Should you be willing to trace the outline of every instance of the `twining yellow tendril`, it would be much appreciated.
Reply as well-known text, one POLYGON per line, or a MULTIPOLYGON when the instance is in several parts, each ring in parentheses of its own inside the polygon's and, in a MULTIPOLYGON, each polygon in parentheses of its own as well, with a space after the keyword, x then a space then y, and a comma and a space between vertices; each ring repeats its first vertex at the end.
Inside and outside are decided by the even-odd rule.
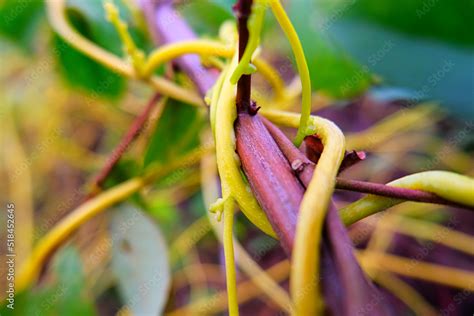
POLYGON ((165 62, 185 54, 198 54, 208 56, 232 57, 235 50, 235 48, 217 41, 204 39, 199 39, 195 40, 192 40, 173 43, 161 46, 150 54, 144 68, 144 75, 151 75, 156 68, 165 62))
MULTIPOLYGON (((184 306, 165 314, 167 316, 176 316, 187 315, 201 311, 205 314, 214 315, 227 310, 227 295, 226 290, 195 300, 184 306)), ((260 296, 266 293, 260 288, 255 286, 252 279, 240 282, 237 286, 238 302, 242 304, 260 296)), ((284 281, 288 277, 290 266, 289 260, 283 260, 262 272, 278 282, 284 281)), ((216 282, 219 282, 221 278, 220 275, 221 270, 219 266, 204 265, 200 264, 206 271, 207 278, 212 280, 214 277, 216 282)), ((177 283, 175 287, 179 288, 185 284, 184 275, 186 273, 192 273, 196 268, 192 265, 182 270, 191 270, 189 271, 178 271, 173 279, 173 284, 177 283)))
MULTIPOLYGON (((316 116, 310 116, 310 124, 306 130, 311 134, 316 133, 322 140, 324 149, 316 167, 311 181, 303 197, 299 212, 295 241, 292 256, 292 266, 290 282, 290 288, 295 310, 295 315, 322 315, 323 303, 319 282, 320 268, 320 253, 319 248, 321 244, 323 224, 335 185, 335 180, 339 166, 344 156, 345 148, 344 136, 337 126, 330 121, 316 116)), ((261 113, 275 123, 287 126, 294 127, 299 126, 300 115, 287 112, 266 110, 261 113)))
POLYGON ((191 165, 197 163, 202 155, 206 154, 212 147, 208 146, 199 148, 190 152, 183 157, 166 166, 160 167, 150 170, 142 177, 133 178, 114 187, 104 192, 89 200, 74 210, 57 224, 43 237, 38 242, 35 246, 31 255, 20 268, 16 281, 16 291, 19 292, 28 287, 36 278, 46 257, 72 233, 85 222, 111 206, 127 198, 145 186, 158 178, 163 176, 178 168, 191 165))
MULTIPOLYGON (((448 200, 470 206, 474 206, 474 179, 467 176, 457 174, 445 171, 427 171, 406 176, 389 183, 387 185, 396 187, 420 190, 434 193, 448 200)), ((404 202, 404 200, 390 198, 372 195, 369 195, 357 201, 346 206, 340 210, 340 215, 342 220, 346 225, 350 225, 355 222, 368 216, 381 211, 398 204, 404 202)))
MULTIPOLYGON (((234 204, 234 199, 230 197, 224 200, 223 210, 224 216, 223 242, 225 259, 226 279, 226 284, 228 296, 229 315, 234 316, 239 314, 237 298, 235 260, 233 242, 233 232, 234 204)), ((223 196, 230 196, 230 188, 226 182, 221 182, 223 196)))
POLYGON ((216 113, 218 105, 216 104, 218 103, 222 88, 225 78, 226 78, 229 67, 225 67, 221 72, 221 73, 217 81, 211 91, 212 91, 212 95, 210 104, 210 121, 211 129, 214 136, 215 134, 215 129, 216 113))
POLYGON ((298 129, 296 137, 294 141, 295 144, 298 148, 304 138, 308 134, 307 129, 311 112, 311 81, 308 67, 303 49, 298 36, 292 24, 279 0, 269 0, 272 10, 272 11, 281 27, 286 35, 289 41, 295 57, 298 71, 300 76, 302 88, 302 100, 300 120, 299 126, 294 127, 298 129))
POLYGON ((29 286, 32 281, 36 279, 43 263, 50 251, 67 238, 70 233, 78 228, 82 224, 102 211, 120 201, 125 199, 138 190, 144 185, 143 180, 139 178, 133 178, 103 193, 83 204, 62 220, 38 242, 28 260, 20 268, 19 273, 16 279, 16 291, 20 292, 29 286))
MULTIPOLYGON (((235 50, 233 46, 212 40, 197 39, 164 45, 152 52, 148 58, 144 67, 144 76, 149 76, 158 67, 164 63, 185 54, 199 54, 208 58, 219 56, 228 58, 232 57, 235 50)), ((275 95, 274 100, 282 103, 290 99, 290 94, 285 92, 285 86, 283 81, 276 70, 268 63, 263 59, 257 56, 254 61, 258 71, 270 84, 274 91, 275 95)), ((222 85, 220 82, 218 86, 222 85)))
POLYGON ((123 21, 120 17, 118 8, 115 5, 111 0, 107 0, 104 4, 104 8, 107 14, 107 18, 116 28, 123 43, 123 48, 126 53, 129 57, 136 72, 139 77, 143 77, 143 70, 145 62, 145 56, 144 52, 137 48, 134 41, 129 32, 127 23, 123 21))
POLYGON ((233 72, 230 78, 231 83, 236 84, 239 79, 242 75, 248 75, 253 73, 256 71, 256 67, 251 64, 252 57, 260 42, 260 37, 263 25, 264 18, 265 14, 265 10, 267 5, 266 0, 256 0, 252 7, 252 11, 248 21, 247 25, 249 32, 249 36, 247 45, 246 45, 244 53, 241 58, 237 66, 233 72))
POLYGON ((235 137, 233 125, 236 117, 235 96, 235 85, 230 82, 230 77, 237 64, 237 54, 235 54, 224 79, 219 97, 216 104, 212 104, 211 113, 215 112, 215 136, 217 159, 219 174, 222 180, 227 182, 230 188, 231 195, 239 205, 244 214, 248 217, 250 221, 263 231, 272 236, 276 236, 266 216, 248 187, 243 180, 238 163, 238 158, 235 152, 235 137))
MULTIPOLYGON (((265 273, 261 268, 252 258, 239 242, 238 240, 234 238, 234 247, 236 255, 236 262, 242 271, 250 277, 252 282, 267 295, 268 299, 285 311, 289 313, 292 309, 292 305, 287 293, 278 283, 265 273)), ((218 196, 218 185, 216 179, 216 158, 212 155, 207 155, 202 157, 201 169, 202 175, 202 190, 205 203, 208 207, 218 196)), ((210 223, 218 239, 223 243, 223 229, 222 224, 215 221, 208 213, 210 223)))
MULTIPOLYGON (((48 17, 53 28, 67 43, 96 61, 100 63, 115 72, 130 78, 137 78, 138 76, 133 67, 124 60, 98 46, 81 35, 72 27, 67 20, 66 15, 65 0, 55 0, 53 1, 46 1, 48 17)), ((201 106, 203 103, 201 98, 197 93, 183 88, 168 80, 161 77, 153 76, 146 80, 160 93, 192 105, 201 106)))

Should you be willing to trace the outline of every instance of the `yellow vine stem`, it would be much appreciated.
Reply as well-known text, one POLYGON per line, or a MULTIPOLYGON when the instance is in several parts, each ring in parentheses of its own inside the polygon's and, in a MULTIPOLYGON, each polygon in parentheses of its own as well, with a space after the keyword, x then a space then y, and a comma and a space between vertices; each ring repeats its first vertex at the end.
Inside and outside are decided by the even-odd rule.
POLYGON ((115 27, 123 43, 123 48, 126 53, 130 59, 134 68, 135 72, 140 78, 144 77, 143 74, 143 70, 145 62, 145 56, 144 52, 138 49, 128 30, 128 25, 120 17, 119 11, 113 2, 113 0, 106 0, 104 4, 104 8, 107 14, 107 18, 115 27))
POLYGON ((357 257, 363 269, 370 274, 375 272, 370 270, 383 271, 387 271, 408 277, 437 283, 460 289, 465 289, 470 291, 474 291, 473 285, 474 283, 474 272, 454 268, 432 263, 425 262, 379 252, 365 251, 358 251, 357 257))
POLYGON ((296 59, 297 67, 300 76, 302 88, 302 100, 300 122, 295 128, 298 129, 296 137, 294 141, 295 144, 298 148, 304 138, 307 134, 307 129, 311 112, 311 81, 308 67, 302 46, 296 31, 286 13, 279 0, 269 0, 273 13, 288 39, 296 59))
MULTIPOLYGON (((150 76, 154 70, 164 63, 185 54, 198 54, 208 58, 217 56, 222 57, 231 58, 235 50, 235 45, 224 44, 218 41, 203 39, 198 39, 164 45, 152 52, 148 58, 144 67, 144 76, 150 76)), ((257 69, 270 84, 275 93, 275 100, 282 102, 287 99, 287 94, 285 90, 285 86, 283 81, 276 70, 267 62, 264 59, 257 56, 254 62, 257 69)))
POLYGON ((369 269, 370 276, 374 281, 380 285, 385 288, 407 305, 408 307, 412 309, 415 315, 434 316, 438 315, 438 313, 434 307, 429 304, 424 297, 417 292, 414 288, 407 283, 396 276, 389 272, 381 271, 375 271, 371 272, 369 269))
MULTIPOLYGON (((335 179, 341 162, 344 156, 345 148, 344 136, 337 126, 330 121, 316 116, 310 116, 310 125, 306 130, 312 134, 316 133, 322 140, 324 149, 316 167, 311 181, 305 193, 300 207, 295 240, 292 256, 292 265, 290 283, 290 288, 295 309, 295 315, 322 315, 323 303, 319 282, 320 266, 319 248, 321 243, 323 225, 325 216, 335 185, 335 179)), ((282 111, 262 111, 263 115, 277 124, 293 127, 298 127, 301 115, 282 111)))
POLYGON ((231 195, 236 201, 245 215, 260 229, 266 233, 274 237, 276 236, 265 214, 261 208, 242 177, 238 163, 238 158, 235 152, 235 137, 233 125, 236 117, 235 94, 235 85, 230 82, 230 77, 237 64, 238 55, 236 53, 224 78, 219 96, 215 104, 211 103, 211 117, 215 110, 215 135, 217 162, 220 178, 229 185, 231 195))
POLYGON ((266 6, 266 0, 256 0, 253 4, 251 10, 252 11, 247 23, 247 27, 249 31, 249 36, 247 45, 246 45, 244 53, 241 58, 237 66, 234 70, 230 78, 231 83, 236 84, 242 75, 248 75, 254 73, 256 69, 255 66, 251 64, 251 60, 260 42, 260 37, 263 26, 264 19, 266 6))
POLYGON ((222 70, 218 79, 214 85, 214 87, 210 90, 212 94, 210 100, 209 107, 210 105, 210 122, 212 133, 214 136, 215 134, 215 126, 216 118, 217 106, 222 89, 223 84, 228 72, 229 68, 230 67, 224 67, 224 69, 222 70))
POLYGON ((139 178, 133 178, 105 192, 83 204, 62 220, 38 242, 34 249, 30 258, 20 267, 19 274, 16 280, 16 291, 20 292, 26 288, 37 277, 43 262, 51 251, 64 240, 65 240, 72 231, 76 230, 79 226, 105 209, 125 199, 138 190, 144 185, 143 180, 139 178))
MULTIPOLYGON (((448 200, 470 206, 474 206, 474 179, 469 177, 445 171, 427 171, 406 176, 386 184, 396 187, 428 191, 448 200)), ((404 202, 404 200, 390 198, 372 195, 368 195, 363 198, 346 206, 340 210, 340 215, 342 220, 346 225, 350 225, 357 221, 375 213, 379 212, 398 204, 404 202)))
POLYGON ((236 277, 235 261, 233 241, 233 223, 235 203, 233 198, 229 196, 230 194, 230 190, 228 184, 225 182, 221 182, 222 188, 222 196, 228 196, 223 203, 224 222, 223 229, 223 241, 225 261, 226 279, 226 283, 228 298, 229 315, 232 316, 239 315, 238 303, 237 300, 236 277))
POLYGON ((150 53, 144 68, 144 74, 150 76, 155 69, 165 62, 185 54, 197 54, 205 56, 209 56, 232 57, 235 50, 234 45, 230 46, 217 41, 204 39, 198 39, 194 40, 184 41, 164 45, 150 53))
MULTIPOLYGON (((65 0, 56 0, 52 1, 46 1, 48 17, 53 28, 68 44, 117 73, 132 78, 137 78, 137 75, 133 67, 123 60, 115 55, 108 52, 90 41, 73 29, 67 20, 66 15, 65 0)), ((164 78, 153 76, 146 80, 160 93, 189 104, 199 106, 203 104, 201 97, 196 93, 183 88, 164 78)))
POLYGON ((72 233, 81 225, 109 207, 119 202, 124 200, 147 184, 163 176, 176 169, 189 166, 198 162, 201 156, 209 151, 213 147, 201 147, 187 154, 181 158, 166 166, 151 170, 144 176, 130 179, 100 194, 81 205, 70 213, 50 230, 44 237, 42 237, 34 248, 31 255, 20 268, 16 281, 16 291, 19 292, 27 288, 36 278, 46 257, 72 233))
MULTIPOLYGON (((241 270, 250 277, 251 281, 277 306, 289 313, 292 309, 290 300, 286 291, 282 288, 268 275, 260 267, 252 258, 236 239, 234 239, 234 246, 236 257, 236 261, 241 270)), ((212 155, 203 156, 201 165, 202 179, 202 189, 205 203, 208 207, 218 198, 218 185, 216 179, 216 158, 212 155)), ((222 242, 223 230, 222 224, 216 221, 208 211, 209 220, 217 238, 222 242)))

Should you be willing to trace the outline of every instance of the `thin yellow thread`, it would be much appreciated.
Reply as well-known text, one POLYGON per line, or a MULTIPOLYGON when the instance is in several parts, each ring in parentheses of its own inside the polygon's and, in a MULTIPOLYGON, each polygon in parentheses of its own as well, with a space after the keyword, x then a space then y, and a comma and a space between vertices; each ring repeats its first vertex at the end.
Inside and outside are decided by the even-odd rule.
MULTIPOLYGON (((292 256, 292 265, 290 283, 290 288, 296 315, 309 315, 322 314, 324 302, 319 284, 320 266, 320 258, 319 249, 322 237, 322 229, 325 216, 334 189, 336 176, 345 151, 344 135, 331 121, 315 116, 310 116, 311 125, 307 128, 307 132, 316 133, 322 139, 324 150, 319 160, 310 183, 305 193, 300 207, 295 240, 292 256)), ((300 115, 292 113, 280 111, 265 110, 261 113, 275 123, 293 127, 299 126, 300 115)))
POLYGON ((269 0, 274 14, 281 27, 285 33, 289 41, 295 57, 299 74, 300 76, 302 88, 302 100, 300 121, 296 137, 294 141, 295 144, 298 148, 304 138, 307 134, 307 129, 311 112, 311 81, 308 67, 302 46, 298 36, 292 24, 279 0, 269 0))

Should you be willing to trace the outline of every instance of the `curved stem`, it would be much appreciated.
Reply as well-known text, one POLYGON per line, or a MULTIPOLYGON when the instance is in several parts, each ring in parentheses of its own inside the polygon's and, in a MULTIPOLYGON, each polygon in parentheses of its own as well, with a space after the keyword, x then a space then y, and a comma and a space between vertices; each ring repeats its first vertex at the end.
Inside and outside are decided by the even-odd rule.
POLYGON ((165 167, 150 170, 142 177, 133 178, 122 183, 110 189, 87 201, 74 210, 70 213, 50 230, 45 236, 40 239, 30 256, 20 268, 18 276, 16 280, 16 291, 19 292, 28 287, 37 277, 43 263, 49 254, 56 248, 73 232, 81 225, 109 207, 127 198, 147 184, 165 175, 178 168, 185 168, 198 162, 201 156, 210 150, 210 147, 201 147, 189 153, 165 167))
MULTIPOLYGON (((290 299, 284 289, 261 269, 261 268, 252 258, 239 242, 234 237, 234 245, 236 256, 236 261, 242 271, 250 277, 252 282, 263 291, 272 302, 284 310, 289 313, 292 307, 290 299)), ((201 168, 202 173, 203 193, 205 203, 208 208, 218 197, 218 184, 216 180, 216 160, 213 155, 203 156, 201 168)), ((209 220, 217 238, 222 244, 223 229, 221 223, 218 223, 215 219, 210 217, 210 213, 208 213, 209 220)))
POLYGON ((133 141, 139 134, 148 118, 153 108, 160 98, 160 94, 155 94, 148 103, 141 114, 135 118, 127 132, 123 137, 119 143, 114 149, 107 160, 105 164, 99 172, 93 181, 93 187, 92 192, 89 197, 93 197, 101 187, 103 183, 106 179, 114 167, 128 148, 133 141))
POLYGON ((279 0, 269 0, 273 12, 276 18, 286 35, 289 41, 296 59, 297 66, 301 81, 302 87, 302 100, 300 122, 296 128, 298 128, 297 134, 294 142, 297 147, 300 145, 307 133, 307 129, 311 112, 311 81, 307 63, 306 60, 303 49, 296 31, 286 13, 279 0))
MULTIPOLYGON (((319 278, 320 272, 320 253, 319 249, 322 237, 322 230, 325 216, 334 189, 336 176, 345 152, 344 136, 337 126, 330 121, 314 116, 310 116, 311 126, 305 131, 311 131, 311 135, 316 133, 321 137, 324 147, 323 151, 302 201, 300 208, 292 259, 293 260, 290 283, 290 287, 296 315, 312 315, 322 313, 323 301, 320 290, 319 278), (307 238, 311 235, 315 238, 307 238)), ((299 124, 300 115, 281 111, 273 111, 262 111, 263 115, 273 122, 296 128, 299 124)))
MULTIPOLYGON (((390 186, 419 190, 433 193, 444 199, 474 208, 474 179, 466 176, 444 171, 427 171, 403 177, 387 184, 390 186)), ((371 195, 365 197, 345 207, 340 210, 340 215, 343 221, 346 225, 350 225, 355 222, 368 216, 381 211, 398 204, 404 202, 404 200, 371 195)))
POLYGON ((42 238, 35 247, 31 255, 28 259, 20 268, 18 276, 16 280, 16 291, 19 292, 27 288, 32 281, 36 278, 44 261, 53 249, 54 249, 64 240, 68 237, 71 232, 75 230, 81 225, 105 209, 125 199, 142 188, 144 184, 143 179, 137 178, 133 178, 101 194, 95 198, 88 201, 83 204, 58 223, 55 227, 42 238))
POLYGON ((215 138, 217 159, 217 163, 220 177, 229 184, 232 197, 234 197, 243 212, 249 219, 253 223, 260 229, 271 236, 276 236, 265 214, 259 205, 257 201, 242 178, 240 168, 236 160, 235 149, 235 137, 233 125, 236 116, 235 101, 235 86, 229 80, 233 70, 237 64, 237 55, 236 53, 224 78, 220 94, 216 104, 211 104, 216 108, 211 108, 211 113, 215 112, 215 138))
POLYGON ((339 178, 336 179, 336 189, 346 190, 364 193, 396 199, 408 201, 428 203, 446 205, 474 210, 471 206, 455 202, 441 197, 433 193, 425 191, 407 188, 369 182, 339 178))
POLYGON ((260 35, 263 27, 266 5, 260 0, 256 0, 252 5, 252 1, 248 1, 249 3, 243 6, 241 1, 239 4, 239 10, 238 14, 239 22, 239 46, 240 43, 244 44, 242 48, 243 52, 239 54, 240 56, 239 62, 230 79, 233 84, 236 84, 242 75, 250 75, 255 72, 255 68, 250 63, 255 51, 260 43, 260 35), (244 37, 242 42, 240 37, 244 37), (245 13, 243 7, 246 7, 245 13))
MULTIPOLYGON (((249 52, 250 48, 248 44, 251 34, 248 26, 248 22, 252 11, 253 0, 237 0, 234 9, 237 16, 238 36, 238 63, 235 68, 233 68, 232 73, 229 79, 232 84, 237 84, 236 101, 237 113, 251 112, 251 75, 252 71, 244 73, 238 69, 243 68, 249 68, 250 59, 253 52, 249 52), (247 63, 244 59, 248 59, 247 63)), ((251 36, 255 36, 254 32, 251 36)))
MULTIPOLYGON (((227 299, 227 295, 226 291, 222 291, 207 297, 205 297, 196 301, 192 302, 185 306, 165 314, 167 316, 189 315, 198 311, 202 311, 208 314, 216 314, 224 311, 228 308, 227 299)), ((262 293, 266 293, 262 289, 254 284, 254 280, 241 281, 237 286, 238 302, 242 304, 260 296, 262 293)), ((275 264, 266 270, 261 272, 263 274, 267 274, 277 282, 284 281, 288 276, 290 265, 288 260, 284 260, 275 264)), ((220 270, 216 266, 216 270, 220 272, 220 270)))
POLYGON ((209 56, 232 57, 235 50, 234 48, 216 41, 198 39, 196 40, 191 40, 164 45, 153 51, 148 58, 144 70, 145 76, 149 76, 158 67, 165 62, 186 54, 197 54, 209 56))
MULTIPOLYGON (((47 11, 50 22, 53 28, 68 44, 117 73, 132 78, 138 77, 133 67, 123 60, 115 55, 108 52, 85 38, 73 29, 67 20, 65 14, 65 0, 55 0, 53 1, 47 1, 47 11)), ((154 76, 146 80, 160 93, 181 101, 194 105, 202 105, 202 101, 199 95, 181 87, 166 79, 154 76)))
MULTIPOLYGON (((239 315, 236 288, 236 279, 235 260, 233 242, 233 230, 234 208, 234 199, 230 197, 224 201, 224 218, 223 241, 225 261, 226 279, 226 284, 228 297, 229 315, 232 316, 239 315)), ((228 185, 224 182, 222 183, 223 191, 223 196, 230 194, 228 185)))
POLYGON ((113 0, 106 0, 104 3, 104 8, 108 19, 115 27, 123 44, 123 48, 125 52, 131 61, 134 68, 134 70, 138 77, 143 78, 143 70, 145 58, 144 52, 139 49, 136 45, 128 29, 128 24, 121 19, 118 8, 114 5, 113 0))

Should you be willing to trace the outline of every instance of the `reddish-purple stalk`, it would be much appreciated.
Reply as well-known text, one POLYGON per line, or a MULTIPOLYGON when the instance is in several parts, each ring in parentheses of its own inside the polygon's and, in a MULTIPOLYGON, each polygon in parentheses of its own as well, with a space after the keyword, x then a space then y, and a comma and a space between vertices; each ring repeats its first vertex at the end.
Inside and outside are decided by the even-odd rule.
MULTIPOLYGON (((433 193, 417 190, 396 187, 388 185, 368 182, 355 180, 345 179, 338 177, 336 180, 336 189, 346 190, 388 197, 390 198, 410 201, 421 202, 445 205, 473 210, 474 208, 470 206, 457 203, 443 198, 433 193)), ((284 133, 268 120, 263 119, 264 124, 274 139, 292 167, 294 171, 302 183, 307 187, 312 177, 315 168, 314 163, 307 158, 301 151, 297 149, 284 133)), ((350 153, 344 157, 352 162, 358 159, 353 157, 354 153, 350 153)), ((360 159, 360 152, 356 154, 360 159)), ((350 165, 349 161, 346 165, 350 165)))
POLYGON ((142 130, 153 109, 160 98, 160 94, 156 93, 149 101, 143 110, 143 112, 138 115, 131 124, 128 130, 121 139, 118 145, 114 148, 112 152, 107 159, 105 164, 95 177, 93 181, 93 188, 92 192, 88 195, 87 199, 91 198, 96 195, 101 188, 104 182, 111 172, 114 167, 131 144, 138 136, 142 130))
MULTIPOLYGON (((239 45, 239 62, 243 55, 248 44, 249 35, 249 31, 247 25, 249 16, 251 15, 252 0, 239 0, 233 8, 237 16, 238 23, 239 45)), ((239 79, 237 85, 236 104, 238 113, 247 112, 251 109, 251 75, 242 75, 239 79)))
POLYGON ((470 210, 474 210, 474 207, 454 202, 443 198, 435 194, 429 192, 418 190, 397 187, 376 183, 354 180, 340 178, 336 178, 336 189, 346 190, 382 196, 396 199, 419 202, 438 204, 462 208, 470 210))
MULTIPOLYGON (((171 1, 167 0, 161 1, 155 5, 154 1, 143 0, 142 4, 150 26, 151 32, 159 35, 155 38, 161 39, 161 43, 167 43, 170 39, 173 41, 180 41, 188 39, 197 38, 187 24, 173 7, 171 1), (157 17, 162 21, 168 21, 174 25, 166 25, 157 21, 157 17)), ((473 207, 462 206, 450 201, 444 200, 439 197, 423 191, 407 189, 398 190, 386 185, 359 181, 355 182, 352 180, 344 180, 345 182, 335 187, 338 189, 349 190, 364 193, 379 195, 410 201, 410 200, 450 205, 471 209, 473 207), (368 186, 364 185, 365 182, 368 186)), ((176 64, 188 74, 199 89, 200 93, 204 96, 208 88, 212 87, 217 77, 215 71, 204 68, 201 64, 199 58, 185 58, 193 56, 185 56, 176 60, 176 64)), ((311 168, 304 168, 303 172, 309 180, 312 176, 311 168)), ((352 159, 352 163, 348 163, 348 167, 358 159, 352 159)), ((249 96, 250 92, 243 94, 249 96)), ((286 154, 283 148, 281 150, 286 154)), ((305 159, 308 157, 302 155, 305 159)))
MULTIPOLYGON (((282 246, 289 256, 292 252, 296 226, 298 209, 304 193, 304 188, 292 171, 290 165, 261 121, 260 115, 256 115, 258 109, 251 99, 251 75, 242 75, 237 84, 236 105, 238 116, 235 122, 236 144, 236 150, 240 158, 243 170, 260 205, 267 215, 273 228, 279 237, 282 246)), ((248 42, 249 32, 247 25, 248 19, 251 12, 252 0, 239 0, 234 7, 238 20, 239 44, 239 61, 243 55, 248 42)))
POLYGON ((239 156, 243 170, 257 200, 264 211, 278 236, 284 249, 289 256, 292 252, 296 229, 298 211, 305 189, 293 172, 287 160, 270 134, 263 124, 259 115, 251 115, 247 113, 240 113, 235 123, 236 143, 236 150, 239 156))
MULTIPOLYGON (((185 20, 181 16, 179 12, 174 8, 172 0, 140 0, 140 2, 148 22, 150 32, 156 44, 161 45, 195 39, 196 35, 185 20)), ((208 90, 212 88, 218 77, 218 72, 213 69, 209 69, 202 66, 200 57, 197 55, 189 54, 177 58, 173 63, 186 73, 196 86, 201 96, 204 98, 208 90)))

